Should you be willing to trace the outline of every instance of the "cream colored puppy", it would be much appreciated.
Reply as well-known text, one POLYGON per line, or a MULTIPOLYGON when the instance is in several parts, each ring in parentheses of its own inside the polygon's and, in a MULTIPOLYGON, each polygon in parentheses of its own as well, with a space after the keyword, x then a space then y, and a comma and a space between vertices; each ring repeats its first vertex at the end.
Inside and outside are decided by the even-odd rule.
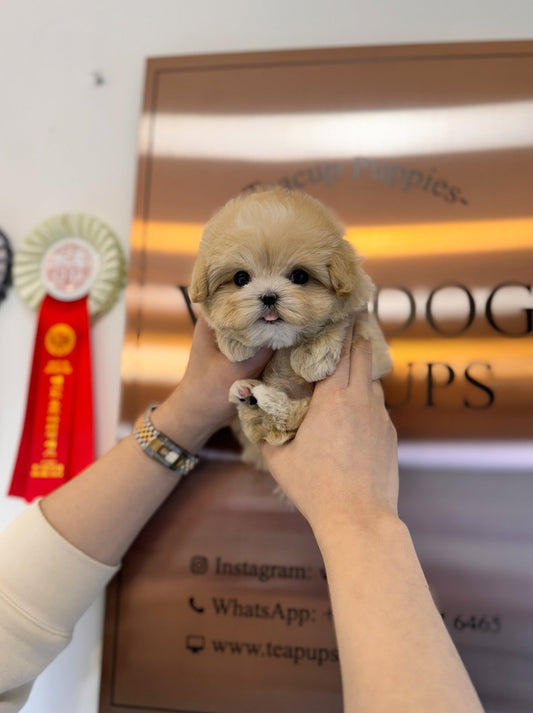
MULTIPOLYGON (((331 374, 338 363, 349 315, 365 308, 374 291, 373 283, 361 266, 362 261, 350 243, 343 239, 344 229, 333 215, 317 200, 304 193, 275 188, 240 196, 228 202, 205 226, 191 280, 190 295, 193 302, 201 303, 206 319, 214 330, 220 350, 232 361, 246 360, 264 346, 276 350, 260 380, 236 381, 231 388, 229 398, 237 404, 241 428, 235 429, 243 448, 243 459, 260 468, 264 467, 256 444, 262 440, 278 445, 293 438, 307 410, 314 383, 331 374)), ((357 322, 355 330, 373 342, 373 378, 379 378, 392 369, 391 358, 382 333, 372 314, 367 320, 357 322)))

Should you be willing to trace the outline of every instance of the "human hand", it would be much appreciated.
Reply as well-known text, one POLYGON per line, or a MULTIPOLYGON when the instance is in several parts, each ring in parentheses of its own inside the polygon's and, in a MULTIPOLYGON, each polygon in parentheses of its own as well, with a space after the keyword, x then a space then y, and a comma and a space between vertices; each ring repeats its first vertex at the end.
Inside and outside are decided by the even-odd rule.
POLYGON ((333 374, 316 385, 309 409, 294 439, 283 446, 262 445, 263 456, 273 476, 288 497, 304 515, 317 534, 340 520, 362 523, 371 522, 383 514, 397 515, 398 481, 397 445, 396 433, 384 404, 383 390, 380 383, 371 381, 372 355, 370 342, 354 335, 352 326, 347 333, 338 367, 333 374))
POLYGON ((195 453, 219 428, 229 424, 236 413, 235 405, 229 402, 229 390, 234 381, 259 376, 272 354, 272 350, 262 348, 251 358, 241 362, 230 362, 219 350, 213 330, 208 325, 204 317, 200 315, 195 327, 188 364, 182 380, 171 396, 154 412, 152 420, 163 432, 172 437, 173 432, 179 433, 179 444, 195 453))

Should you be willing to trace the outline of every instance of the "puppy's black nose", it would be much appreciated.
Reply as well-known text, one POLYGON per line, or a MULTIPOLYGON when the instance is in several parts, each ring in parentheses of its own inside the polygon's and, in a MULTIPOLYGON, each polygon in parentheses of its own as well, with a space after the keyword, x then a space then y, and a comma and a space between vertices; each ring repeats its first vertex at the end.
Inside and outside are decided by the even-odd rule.
POLYGON ((268 307, 272 306, 276 303, 278 299, 278 295, 275 293, 269 293, 262 295, 261 298, 260 298, 264 305, 268 307))

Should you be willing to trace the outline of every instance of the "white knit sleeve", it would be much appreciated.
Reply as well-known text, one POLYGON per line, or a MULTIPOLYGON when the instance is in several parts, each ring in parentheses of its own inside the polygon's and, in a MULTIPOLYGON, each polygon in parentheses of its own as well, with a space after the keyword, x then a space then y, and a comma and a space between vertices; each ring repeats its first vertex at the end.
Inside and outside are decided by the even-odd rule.
POLYGON ((25 702, 35 678, 65 647, 71 639, 74 625, 99 594, 118 569, 92 559, 67 542, 48 522, 42 513, 38 503, 34 503, 0 535, 0 713, 16 713, 25 702))

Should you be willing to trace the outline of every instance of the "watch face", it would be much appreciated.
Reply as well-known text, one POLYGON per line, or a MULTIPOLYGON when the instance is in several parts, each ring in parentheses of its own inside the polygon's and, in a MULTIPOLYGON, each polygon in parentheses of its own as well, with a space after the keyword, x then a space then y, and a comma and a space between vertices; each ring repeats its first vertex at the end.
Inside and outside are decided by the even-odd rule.
POLYGON ((12 252, 6 235, 0 230, 0 301, 5 297, 7 288, 11 283, 11 272, 12 252))

